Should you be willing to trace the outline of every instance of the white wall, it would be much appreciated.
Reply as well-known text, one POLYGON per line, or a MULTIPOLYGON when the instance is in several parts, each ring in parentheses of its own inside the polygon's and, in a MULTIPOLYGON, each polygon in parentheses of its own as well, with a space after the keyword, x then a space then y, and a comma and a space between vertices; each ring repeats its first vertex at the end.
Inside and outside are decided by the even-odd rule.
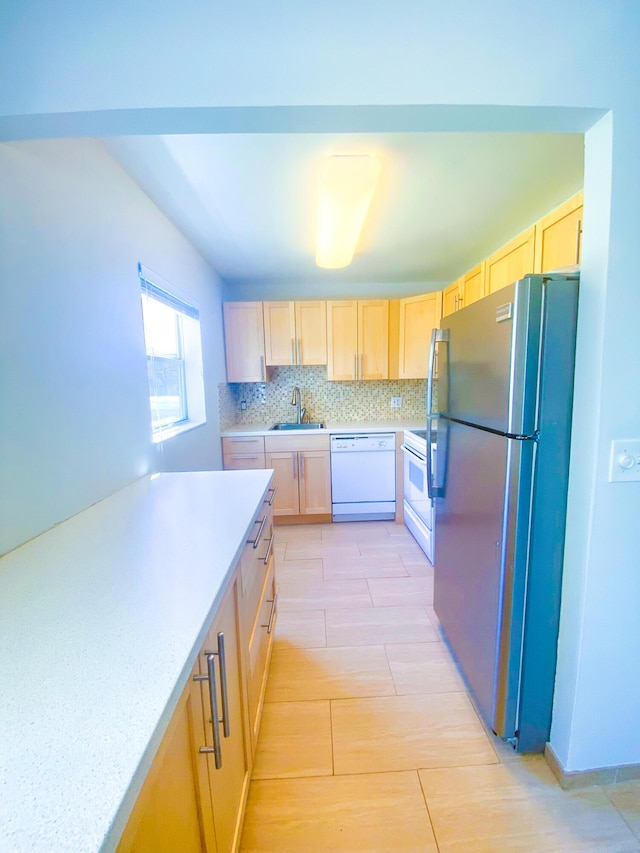
POLYGON ((634 0, 541 0, 533 5, 505 0, 453 0, 446 4, 431 0, 301 3, 277 0, 267 5, 253 0, 227 5, 188 0, 173 5, 141 0, 103 9, 75 0, 54 4, 39 0, 6 5, 0 44, 0 131, 7 139, 26 135, 72 133, 181 132, 218 128, 257 131, 315 129, 373 130, 522 129, 526 123, 577 132, 595 124, 593 111, 611 111, 608 123, 587 134, 583 273, 572 467, 561 642, 552 744, 567 770, 640 761, 640 680, 636 676, 640 647, 637 523, 640 513, 640 484, 609 485, 605 476, 610 439, 640 434, 637 387, 640 341, 636 328, 640 296, 633 271, 639 268, 640 207, 637 203, 640 125, 638 42, 640 33, 640 5, 634 0))
POLYGON ((152 470, 220 467, 216 384, 225 377, 221 344, 219 283, 208 266, 97 141, 87 140, 0 144, 0 376, 0 553, 7 551, 152 470), (165 443, 164 450, 151 443, 148 392, 137 265, 139 260, 194 296, 200 305, 209 419, 207 425, 165 443))

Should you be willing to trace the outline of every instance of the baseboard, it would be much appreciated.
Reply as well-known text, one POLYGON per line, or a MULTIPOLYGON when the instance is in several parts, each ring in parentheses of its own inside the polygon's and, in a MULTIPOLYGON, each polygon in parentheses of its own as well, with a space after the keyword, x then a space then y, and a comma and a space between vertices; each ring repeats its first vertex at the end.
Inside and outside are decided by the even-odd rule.
POLYGON ((544 756, 549 766, 561 787, 566 790, 589 787, 596 785, 606 785, 632 781, 640 779, 640 764, 632 764, 612 766, 581 771, 566 771, 554 751, 550 743, 546 743, 544 752, 544 756))

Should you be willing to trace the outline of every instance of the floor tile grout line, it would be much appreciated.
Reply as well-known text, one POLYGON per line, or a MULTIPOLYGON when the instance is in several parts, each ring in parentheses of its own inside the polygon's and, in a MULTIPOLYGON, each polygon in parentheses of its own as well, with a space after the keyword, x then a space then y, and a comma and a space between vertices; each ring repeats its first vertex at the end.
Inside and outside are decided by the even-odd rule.
POLYGON ((425 808, 431 829, 438 853, 440 853, 440 847, 434 823, 429 806, 426 793, 420 775, 419 769, 416 769, 416 773, 418 778, 418 782, 420 787, 425 806, 425 808))
POLYGON ((329 700, 329 711, 330 725, 331 747, 332 776, 336 776, 335 769, 335 753, 334 736, 333 713, 333 700, 329 700))

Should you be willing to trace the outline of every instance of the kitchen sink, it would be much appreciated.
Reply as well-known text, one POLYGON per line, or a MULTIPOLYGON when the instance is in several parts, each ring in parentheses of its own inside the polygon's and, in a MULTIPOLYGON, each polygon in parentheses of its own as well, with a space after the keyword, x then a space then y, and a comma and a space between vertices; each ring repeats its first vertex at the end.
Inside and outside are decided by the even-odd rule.
POLYGON ((320 422, 316 422, 314 423, 278 423, 272 426, 269 430, 299 430, 320 429, 324 429, 324 424, 320 422))

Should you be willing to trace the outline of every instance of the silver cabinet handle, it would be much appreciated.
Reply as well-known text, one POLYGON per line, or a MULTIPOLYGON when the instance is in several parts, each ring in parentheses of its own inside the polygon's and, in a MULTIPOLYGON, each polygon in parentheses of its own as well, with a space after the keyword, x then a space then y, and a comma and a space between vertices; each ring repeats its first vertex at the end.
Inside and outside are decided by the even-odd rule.
POLYGON ((261 355, 260 358, 260 372, 262 381, 266 381, 265 359, 263 355, 261 355))
POLYGON ((291 339, 291 364, 294 365, 296 364, 295 348, 295 344, 294 339, 291 339))
POLYGON ((255 454, 233 454, 233 458, 236 459, 256 459, 259 457, 255 454))
POLYGON ((272 604, 269 620, 267 625, 263 624, 260 626, 267 629, 267 634, 271 634, 273 626, 273 620, 274 620, 277 608, 277 592, 273 599, 269 600, 266 600, 272 604))
POLYGON ((301 338, 297 339, 297 364, 300 365, 304 362, 302 362, 301 345, 301 338))
POLYGON ((364 356, 362 353, 360 356, 360 379, 363 379, 364 375, 364 356))
POLYGON ((249 443, 257 441, 255 437, 233 437, 228 439, 229 442, 234 443, 249 443))
POLYGON ((298 474, 297 453, 292 453, 293 473, 293 480, 297 479, 298 474))
POLYGON ((303 452, 298 454, 299 458, 300 479, 304 479, 304 456, 303 452))
POLYGON ((228 703, 227 673, 226 666, 225 643, 224 632, 217 632, 218 649, 217 653, 219 658, 223 715, 222 721, 224 737, 227 738, 230 736, 230 719, 228 703))
POLYGON ((220 720, 218 712, 216 680, 215 675, 215 652, 205 652, 207 660, 207 675, 201 675, 192 677, 194 681, 208 681, 211 710, 211 720, 213 740, 213 747, 204 746, 199 748, 200 754, 213 754, 216 769, 220 769, 222 765, 221 743, 219 729, 220 720))
POLYGON ((357 374, 358 368, 358 359, 357 354, 354 354, 354 379, 358 378, 357 374))
POLYGON ((263 560, 264 565, 268 564, 271 554, 273 546, 274 540, 274 534, 272 533, 271 537, 267 540, 269 543, 265 556, 263 560))
POLYGON ((266 503, 270 506, 272 506, 274 501, 275 496, 277 491, 277 487, 271 487, 268 491, 271 493, 269 498, 265 499, 264 503, 266 503))
POLYGON ((267 520, 266 514, 263 519, 254 521, 254 524, 258 524, 260 525, 256 536, 254 540, 249 539, 246 543, 252 545, 253 549, 257 549, 267 520))

